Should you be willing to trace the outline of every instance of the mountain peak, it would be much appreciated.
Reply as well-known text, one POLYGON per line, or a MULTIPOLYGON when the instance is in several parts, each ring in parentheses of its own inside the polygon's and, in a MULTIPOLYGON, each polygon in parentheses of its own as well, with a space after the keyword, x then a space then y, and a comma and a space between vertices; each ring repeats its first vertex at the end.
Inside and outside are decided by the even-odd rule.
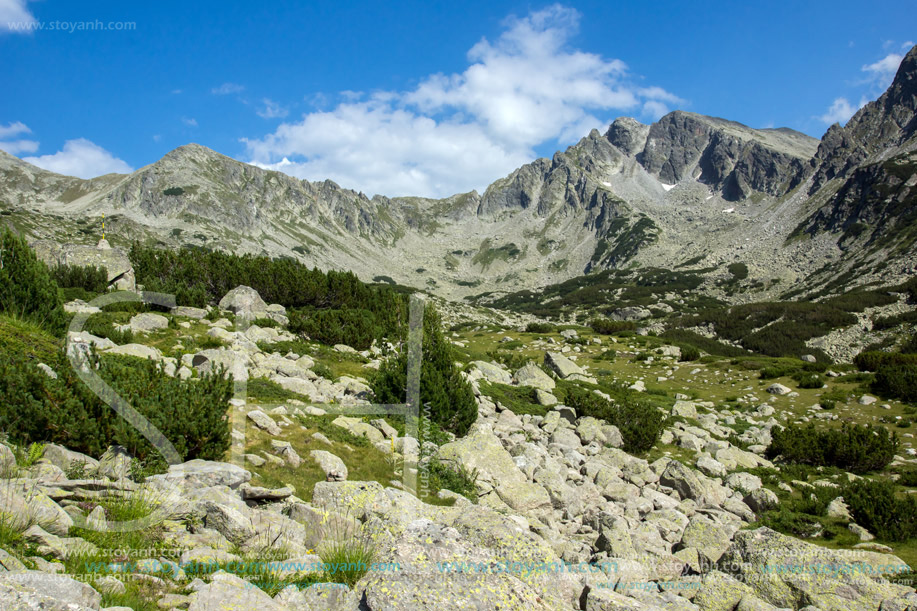
POLYGON ((917 45, 910 50, 902 61, 890 87, 880 98, 863 106, 843 127, 835 123, 828 129, 820 144, 815 160, 819 166, 810 193, 814 192, 831 179, 848 175, 878 153, 901 146, 917 132, 917 45))

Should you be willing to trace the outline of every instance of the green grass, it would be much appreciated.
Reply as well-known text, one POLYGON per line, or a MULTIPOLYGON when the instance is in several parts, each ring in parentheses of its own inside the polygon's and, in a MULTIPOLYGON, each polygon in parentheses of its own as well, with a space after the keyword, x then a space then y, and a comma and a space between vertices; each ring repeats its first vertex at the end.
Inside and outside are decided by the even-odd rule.
MULTIPOLYGON (((326 480, 324 474, 308 453, 312 450, 326 450, 342 459, 349 470, 348 479, 352 481, 377 481, 387 486, 396 476, 394 468, 386 454, 379 450, 362 437, 356 437, 341 427, 330 424, 337 416, 300 416, 300 422, 307 428, 303 430, 296 426, 287 427, 283 440, 290 442, 303 461, 299 469, 292 469, 286 465, 275 465, 269 461, 261 467, 246 466, 254 473, 253 483, 271 488, 293 486, 297 496, 307 501, 311 500, 314 486, 317 482, 326 480), (312 438, 312 433, 320 432, 333 442, 331 446, 312 438)), ((263 451, 270 453, 270 436, 260 431, 250 430, 246 440, 246 452, 261 455, 263 451)))
POLYGON ((531 387, 520 387, 482 381, 478 383, 482 393, 499 402, 502 406, 518 415, 528 414, 542 416, 547 415, 548 409, 538 404, 535 399, 535 389, 531 387))
POLYGON ((247 381, 246 389, 247 395, 247 400, 253 402, 276 403, 280 403, 291 400, 303 400, 307 398, 304 396, 284 388, 278 384, 267 379, 261 378, 252 378, 247 381))
POLYGON ((0 354, 13 354, 26 355, 41 362, 50 361, 63 347, 63 340, 52 335, 44 330, 39 326, 25 320, 0 314, 0 354))

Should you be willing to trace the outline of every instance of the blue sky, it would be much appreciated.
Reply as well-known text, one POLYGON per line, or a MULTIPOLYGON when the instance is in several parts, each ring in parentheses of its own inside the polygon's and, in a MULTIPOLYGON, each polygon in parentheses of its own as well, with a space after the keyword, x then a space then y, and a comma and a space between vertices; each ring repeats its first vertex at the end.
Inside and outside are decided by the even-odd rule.
POLYGON ((302 2, 160 1, 153 3, 0 0, 0 148, 50 170, 85 177, 140 168, 185 143, 197 142, 229 156, 312 180, 329 179, 368 194, 443 196, 484 186, 538 156, 549 156, 624 114, 649 123, 670 110, 680 109, 732 119, 754 127, 790 127, 819 138, 832 121, 844 122, 859 106, 881 94, 917 34, 917 2, 888 0, 868 9, 860 2, 585 2, 558 4, 468 0, 443 6, 427 2, 302 2))

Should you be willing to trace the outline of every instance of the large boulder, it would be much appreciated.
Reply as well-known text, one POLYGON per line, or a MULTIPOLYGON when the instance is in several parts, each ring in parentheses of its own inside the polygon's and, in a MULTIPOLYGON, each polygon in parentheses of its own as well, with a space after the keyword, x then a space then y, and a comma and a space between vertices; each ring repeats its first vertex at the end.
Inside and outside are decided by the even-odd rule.
POLYGON ((881 578, 881 574, 910 571, 905 562, 892 555, 860 550, 834 550, 811 544, 776 532, 764 526, 755 530, 736 532, 733 543, 719 560, 720 568, 733 574, 742 582, 752 588, 757 596, 775 606, 785 608, 798 608, 810 605, 825 611, 876 611, 884 601, 900 598, 914 590, 905 586, 895 585, 881 578))
POLYGON ((555 352, 547 351, 544 357, 544 363, 561 378, 565 379, 571 376, 576 375, 585 376, 586 372, 563 354, 555 352))
POLYGON ((512 457, 503 447, 500 441, 491 431, 478 431, 461 439, 441 446, 438 451, 438 457, 444 462, 460 466, 470 472, 477 470, 478 475, 476 483, 480 496, 495 490, 501 500, 514 510, 522 513, 542 509, 550 509, 551 502, 547 491, 540 486, 530 483, 516 465, 512 457))
POLYGON ((347 479, 348 471, 344 461, 337 456, 326 451, 320 450, 312 450, 310 454, 320 468, 325 474, 327 481, 343 481, 347 479))
POLYGON ((287 611, 288 607, 275 601, 264 591, 245 580, 233 574, 220 572, 213 575, 211 583, 202 587, 191 595, 191 601, 187 611, 287 611))
POLYGON ((168 328, 169 320, 164 316, 154 313, 145 312, 137 314, 130 319, 129 323, 131 331, 135 333, 145 333, 164 329, 168 328))
POLYGON ((0 574, 0 607, 5 611, 98 611, 101 607, 101 595, 90 586, 65 575, 58 575, 37 571, 20 572, 0 574))
POLYGON ((8 525, 18 530, 23 530, 32 524, 38 524, 51 533, 57 535, 66 535, 74 523, 71 517, 56 503, 48 496, 39 490, 37 486, 27 480, 20 480, 12 479, 4 481, 0 488, 0 506, 2 513, 8 515, 8 525))
POLYGON ((705 505, 720 506, 730 494, 727 489, 675 460, 671 460, 660 476, 659 483, 674 489, 680 494, 683 499, 690 499, 702 506, 705 505))
POLYGON ((195 459, 184 463, 170 465, 167 473, 151 476, 147 479, 151 484, 163 486, 175 486, 185 489, 205 488, 216 486, 226 486, 232 489, 237 488, 251 479, 252 474, 243 468, 233 464, 199 459, 195 459))
POLYGON ((505 369, 493 363, 482 361, 475 361, 471 363, 477 371, 473 377, 482 377, 489 382, 508 385, 512 384, 512 375, 505 369))
POLYGON ((545 391, 550 391, 554 389, 556 385, 555 381, 534 363, 529 363, 524 366, 515 372, 514 377, 518 385, 532 387, 545 391))
POLYGON ((242 285, 231 290, 220 300, 219 305, 220 309, 228 310, 239 316, 247 318, 251 320, 267 313, 268 304, 263 300, 255 289, 242 285))
MULTIPOLYGON (((355 592, 363 592, 365 610, 374 611, 437 611, 447 609, 489 609, 546 611, 559 608, 570 608, 569 604, 560 606, 556 600, 556 591, 535 589, 531 583, 536 577, 524 569, 515 570, 513 558, 508 558, 493 550, 470 541, 460 531, 423 519, 409 523, 405 532, 388 545, 377 562, 397 564, 399 570, 369 572, 355 587, 355 592), (438 574, 443 578, 430 578, 438 574)), ((558 579, 559 573, 549 575, 549 579, 558 579)), ((532 559, 544 563, 546 558, 532 559)))
POLYGON ((32 247, 39 258, 51 267, 63 264, 84 267, 90 266, 106 268, 108 275, 108 283, 120 290, 134 291, 136 287, 134 270, 128 256, 123 250, 111 247, 106 240, 101 240, 96 246, 69 244, 60 245, 51 241, 40 241, 33 243, 32 247))

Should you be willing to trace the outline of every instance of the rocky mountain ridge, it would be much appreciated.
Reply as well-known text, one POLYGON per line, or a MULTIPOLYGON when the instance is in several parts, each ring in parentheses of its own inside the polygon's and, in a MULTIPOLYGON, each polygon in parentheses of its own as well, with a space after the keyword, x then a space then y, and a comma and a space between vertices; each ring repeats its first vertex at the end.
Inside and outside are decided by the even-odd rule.
POLYGON ((87 181, 54 175, 0 152, 0 200, 12 222, 35 237, 74 241, 104 213, 109 220, 113 243, 146 236, 173 246, 187 244, 297 258, 325 269, 351 269, 367 280, 395 281, 453 299, 489 291, 506 292, 546 285, 596 270, 631 265, 673 268, 690 259, 711 267, 738 261, 748 264, 751 280, 769 281, 753 298, 765 299, 803 281, 817 287, 859 266, 856 281, 900 279, 914 250, 914 235, 901 231, 912 225, 914 166, 908 152, 917 147, 914 137, 917 47, 906 56, 890 89, 878 100, 867 105, 843 128, 832 126, 821 142, 789 129, 753 129, 725 120, 676 110, 648 127, 628 117, 616 120, 604 134, 595 130, 566 151, 532 162, 490 185, 483 194, 472 192, 439 200, 405 197, 366 196, 328 181, 310 182, 244 164, 197 145, 182 146, 155 163, 126 176, 108 175, 87 181), (897 238, 892 248, 882 245, 890 227, 897 238), (869 252, 854 245, 877 245, 869 252))

